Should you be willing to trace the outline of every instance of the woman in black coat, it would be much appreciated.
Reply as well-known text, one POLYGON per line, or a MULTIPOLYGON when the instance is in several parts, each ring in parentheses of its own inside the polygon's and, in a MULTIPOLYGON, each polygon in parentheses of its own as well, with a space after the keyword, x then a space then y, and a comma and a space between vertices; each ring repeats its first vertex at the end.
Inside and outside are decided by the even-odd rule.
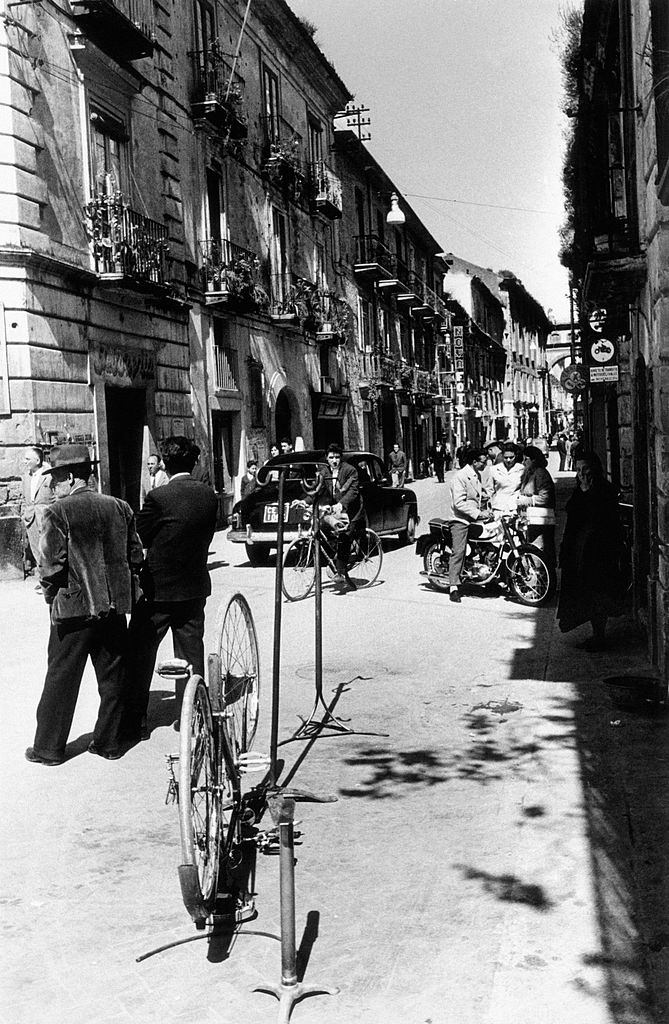
POLYGON ((576 462, 577 480, 576 487, 566 506, 567 519, 560 552, 561 584, 557 616, 561 632, 567 632, 588 621, 592 624, 593 636, 583 644, 588 650, 603 650, 606 646, 605 634, 607 619, 622 613, 622 590, 619 566, 621 553, 622 532, 616 491, 605 478, 600 460, 594 453, 580 452, 576 462))

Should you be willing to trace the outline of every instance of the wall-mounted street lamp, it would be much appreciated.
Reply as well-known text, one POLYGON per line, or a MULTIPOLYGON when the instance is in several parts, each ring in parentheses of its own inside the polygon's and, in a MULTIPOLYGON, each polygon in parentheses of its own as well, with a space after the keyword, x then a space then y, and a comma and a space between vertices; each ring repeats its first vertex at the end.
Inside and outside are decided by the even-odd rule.
POLYGON ((399 198, 396 192, 393 192, 390 197, 390 209, 387 215, 386 220, 387 224, 397 226, 404 225, 406 221, 406 218, 399 205, 399 198))

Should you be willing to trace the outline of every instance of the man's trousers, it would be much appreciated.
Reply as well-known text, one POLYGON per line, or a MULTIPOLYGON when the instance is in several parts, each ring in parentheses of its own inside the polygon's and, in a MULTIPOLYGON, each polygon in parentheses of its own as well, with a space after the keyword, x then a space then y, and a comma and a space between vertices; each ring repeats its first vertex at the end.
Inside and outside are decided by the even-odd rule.
POLYGON ((449 583, 451 588, 457 588, 460 582, 460 578, 465 557, 469 527, 467 523, 456 521, 451 521, 449 525, 450 526, 452 545, 451 543, 452 553, 449 562, 449 583))
POLYGON ((94 619, 75 619, 52 622, 48 646, 48 666, 42 695, 37 710, 37 726, 34 743, 35 754, 56 759, 63 757, 75 710, 82 677, 87 660, 90 655, 96 675, 100 700, 100 706, 92 740, 98 749, 115 753, 123 746, 121 733, 126 687, 125 665, 127 632, 125 616, 113 613, 94 619))
POLYGON ((168 630, 172 631, 174 655, 191 665, 194 674, 205 676, 204 652, 204 611, 206 599, 201 598, 185 601, 163 602, 153 602, 142 598, 133 611, 130 625, 129 644, 131 691, 129 695, 130 731, 134 734, 139 730, 141 721, 146 717, 152 678, 158 649, 168 630))

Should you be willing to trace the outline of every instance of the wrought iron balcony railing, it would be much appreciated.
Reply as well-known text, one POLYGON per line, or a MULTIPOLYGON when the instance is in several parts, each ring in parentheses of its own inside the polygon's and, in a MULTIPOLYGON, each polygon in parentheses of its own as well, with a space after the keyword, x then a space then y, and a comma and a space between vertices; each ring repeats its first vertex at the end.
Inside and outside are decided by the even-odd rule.
POLYGON ((103 279, 128 279, 164 287, 167 283, 167 263, 169 255, 168 235, 166 227, 132 209, 120 191, 95 195, 86 208, 96 270, 103 279))
POLYGON ((134 61, 151 55, 155 46, 153 0, 71 0, 72 15, 78 27, 88 36, 106 53, 119 62, 134 61))
POLYGON ((361 353, 360 379, 363 386, 383 384, 389 386, 395 386, 399 381, 400 367, 398 362, 393 357, 376 353, 361 353))
POLYGON ((237 350, 229 346, 214 345, 215 385, 217 390, 239 391, 239 367, 237 350))
POLYGON ((213 299, 220 301, 230 298, 251 304, 257 305, 260 263, 256 254, 225 239, 209 238, 200 241, 201 259, 202 288, 213 299))
POLYGON ((194 63, 195 90, 191 107, 191 113, 194 119, 204 118, 223 132, 228 132, 232 138, 239 139, 247 138, 248 130, 248 122, 243 110, 245 82, 241 75, 232 69, 232 64, 225 59, 217 45, 213 45, 206 51, 196 51, 192 54, 194 63))
POLYGON ((383 278, 389 279, 395 275, 395 257, 378 237, 373 234, 357 236, 354 239, 355 247, 354 272, 362 277, 367 276, 377 280, 383 278))
POLYGON ((342 185, 340 180, 323 161, 318 161, 310 165, 311 200, 315 210, 331 220, 342 218, 342 185))

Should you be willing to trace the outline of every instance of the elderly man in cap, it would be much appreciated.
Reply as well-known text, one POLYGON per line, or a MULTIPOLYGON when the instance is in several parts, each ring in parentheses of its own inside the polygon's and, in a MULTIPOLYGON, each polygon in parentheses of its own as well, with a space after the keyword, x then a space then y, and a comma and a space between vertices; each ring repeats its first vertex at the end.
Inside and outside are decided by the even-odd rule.
POLYGON ((123 735, 126 691, 125 657, 127 632, 125 615, 131 611, 133 572, 141 566, 143 554, 131 507, 122 500, 90 490, 87 485, 92 469, 88 448, 81 444, 63 444, 53 449, 51 457, 51 486, 56 500, 45 509, 40 543, 39 574, 45 598, 51 610, 51 621, 46 679, 37 711, 37 727, 33 746, 25 750, 28 761, 53 766, 65 761, 65 748, 74 714, 83 672, 89 655, 94 666, 100 697, 100 707, 89 751, 111 760, 122 756, 128 745, 123 735))

